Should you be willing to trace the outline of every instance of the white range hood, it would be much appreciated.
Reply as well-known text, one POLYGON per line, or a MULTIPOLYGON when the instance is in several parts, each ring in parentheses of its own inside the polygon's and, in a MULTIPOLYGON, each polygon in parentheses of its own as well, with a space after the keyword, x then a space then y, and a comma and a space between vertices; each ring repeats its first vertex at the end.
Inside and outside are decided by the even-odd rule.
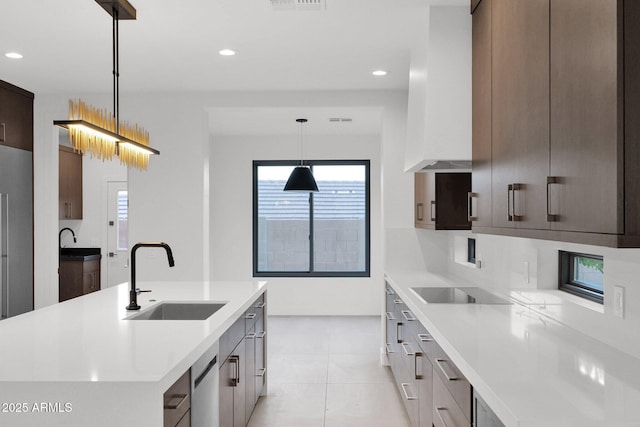
POLYGON ((426 6, 425 11, 425 20, 424 33, 416 42, 411 55, 405 162, 405 171, 412 172, 423 170, 471 170, 471 17, 468 6, 426 6))

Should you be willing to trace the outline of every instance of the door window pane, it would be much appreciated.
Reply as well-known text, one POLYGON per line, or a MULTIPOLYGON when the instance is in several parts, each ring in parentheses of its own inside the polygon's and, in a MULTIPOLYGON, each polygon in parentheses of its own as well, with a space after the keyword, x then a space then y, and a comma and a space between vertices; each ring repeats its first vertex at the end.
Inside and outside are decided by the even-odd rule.
POLYGON ((120 190, 117 195, 117 251, 128 251, 128 192, 120 190))

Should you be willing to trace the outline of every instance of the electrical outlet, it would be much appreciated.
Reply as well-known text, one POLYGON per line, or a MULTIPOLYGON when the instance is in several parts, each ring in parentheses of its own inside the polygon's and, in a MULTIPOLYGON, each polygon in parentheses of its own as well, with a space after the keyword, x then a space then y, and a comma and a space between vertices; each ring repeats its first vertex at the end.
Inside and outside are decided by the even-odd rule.
POLYGON ((614 286, 613 305, 613 313, 615 317, 624 318, 624 287, 620 286, 614 286))

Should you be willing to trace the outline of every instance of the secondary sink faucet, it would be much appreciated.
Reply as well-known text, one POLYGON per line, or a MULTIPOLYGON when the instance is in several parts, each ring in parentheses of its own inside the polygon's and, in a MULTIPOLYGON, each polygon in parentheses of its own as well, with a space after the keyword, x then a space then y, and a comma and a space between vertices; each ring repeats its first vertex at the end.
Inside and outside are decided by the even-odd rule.
POLYGON ((141 306, 137 304, 137 294, 142 291, 136 288, 136 251, 142 247, 159 247, 164 248, 167 254, 169 266, 173 268, 175 264, 172 251, 169 245, 163 242, 139 242, 132 247, 131 254, 131 277, 130 284, 131 282, 130 295, 130 304, 125 308, 128 310, 139 310, 141 306))
POLYGON ((73 237, 74 244, 75 243, 77 243, 76 237, 74 232, 71 228, 67 227, 63 228, 62 228, 59 233, 59 249, 62 249, 61 239, 62 233, 66 230, 70 231, 73 237))

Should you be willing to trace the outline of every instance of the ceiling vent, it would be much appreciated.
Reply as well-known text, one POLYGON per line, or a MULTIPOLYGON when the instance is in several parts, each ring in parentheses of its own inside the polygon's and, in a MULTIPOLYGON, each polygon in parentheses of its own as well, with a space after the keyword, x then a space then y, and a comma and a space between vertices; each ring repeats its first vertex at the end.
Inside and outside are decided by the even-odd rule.
POLYGON ((329 118, 329 122, 352 122, 353 120, 354 119, 348 118, 329 118))
POLYGON ((279 11, 288 10, 311 11, 326 10, 326 0, 270 0, 271 5, 274 11, 279 11))

